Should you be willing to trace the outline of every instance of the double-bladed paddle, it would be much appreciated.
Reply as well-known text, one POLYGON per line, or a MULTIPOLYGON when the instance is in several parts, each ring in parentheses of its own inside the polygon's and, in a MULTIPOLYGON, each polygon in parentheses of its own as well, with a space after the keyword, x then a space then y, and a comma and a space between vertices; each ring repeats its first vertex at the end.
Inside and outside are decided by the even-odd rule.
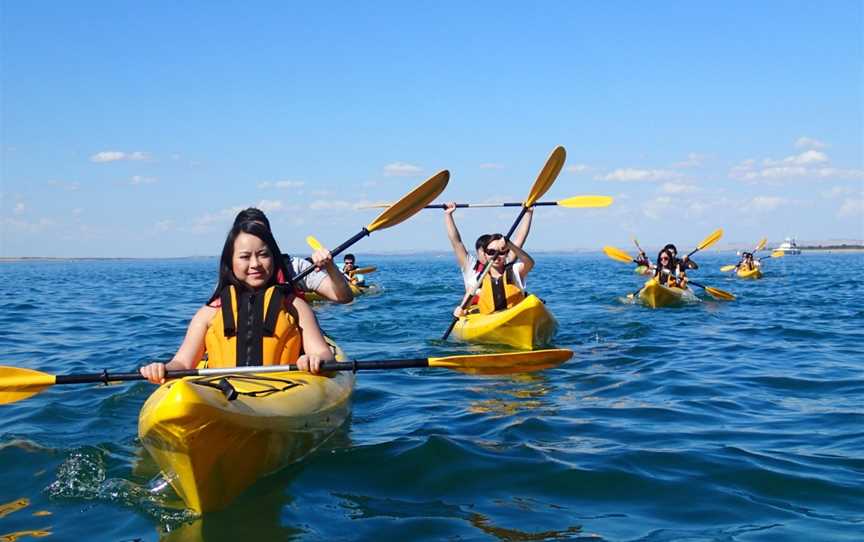
MULTIPOLYGON (((340 362, 334 361, 323 362, 320 369, 325 372, 338 371, 357 371, 436 367, 457 370, 464 373, 494 375, 537 371, 557 366, 571 358, 574 353, 568 349, 548 349, 533 351, 389 360, 351 361, 340 362)), ((31 397, 54 385, 117 382, 146 380, 139 372, 127 373, 110 373, 106 372, 86 374, 54 375, 31 369, 5 366, 0 366, 0 404, 12 403, 31 397)), ((194 376, 208 376, 273 373, 298 370, 295 365, 273 365, 269 366, 255 366, 167 371, 165 375, 166 379, 194 376)))
MULTIPOLYGON (((357 268, 348 272, 349 277, 355 274, 369 274, 375 272, 378 268, 374 266, 366 266, 368 267, 357 268)), ((318 250, 323 248, 323 245, 313 236, 310 235, 306 237, 307 244, 314 250, 318 250)))
MULTIPOLYGON (((599 208, 606 207, 612 204, 614 200, 611 196, 585 195, 580 196, 575 196, 561 200, 555 201, 534 202, 533 207, 546 206, 559 206, 569 208, 599 208)), ((508 202, 506 203, 456 203, 455 208, 485 208, 518 207, 523 206, 525 202, 508 202)), ((446 209, 446 204, 443 203, 427 204, 424 209, 446 209)), ((358 206, 361 209, 386 207, 389 204, 383 203, 358 206)))
MULTIPOLYGON (((553 150, 535 181, 527 198, 523 201, 520 213, 505 237, 505 244, 509 241, 528 209, 535 205, 538 199, 546 193, 556 179, 562 168, 566 159, 566 152, 563 146, 558 146, 553 150)), ((461 305, 462 311, 470 305, 471 300, 482 283, 483 279, 492 267, 494 261, 490 259, 477 279, 477 283, 471 292, 465 296, 461 305)), ((446 340, 458 321, 458 317, 454 317, 450 324, 441 339, 446 340)))
MULTIPOLYGON (((406 220, 415 214, 427 204, 441 194, 448 183, 450 174, 448 170, 442 170, 428 179, 389 207, 359 232, 330 252, 332 256, 338 255, 364 237, 379 229, 385 229, 396 225, 406 220)), ((292 283, 298 281, 314 271, 315 267, 310 267, 291 279, 292 283)))
MULTIPOLYGON (((754 254, 765 247, 767 243, 767 237, 763 237, 758 243, 751 254, 754 254)), ((768 256, 759 258, 756 260, 760 262, 764 259, 781 257, 785 254, 781 251, 774 251, 768 256)), ((740 264, 732 264, 726 265, 720 268, 720 272, 726 272, 730 271, 737 270, 740 264)))

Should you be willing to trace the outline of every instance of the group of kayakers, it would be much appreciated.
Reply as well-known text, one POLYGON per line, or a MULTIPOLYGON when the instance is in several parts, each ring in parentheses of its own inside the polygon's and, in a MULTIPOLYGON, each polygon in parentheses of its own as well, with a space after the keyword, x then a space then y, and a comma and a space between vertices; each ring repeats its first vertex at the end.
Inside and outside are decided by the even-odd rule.
POLYGON ((656 263, 651 262, 644 251, 640 247, 638 255, 635 259, 636 264, 644 269, 641 273, 653 275, 660 283, 670 287, 687 288, 687 270, 698 269, 698 265, 686 255, 682 258, 678 258, 676 245, 670 243, 664 246, 658 253, 656 263))
POLYGON ((315 250, 309 260, 283 254, 274 238, 266 215, 259 209, 249 208, 238 213, 226 239, 221 253, 217 286, 207 303, 197 311, 189 325, 183 343, 169 363, 156 362, 142 367, 140 371, 151 383, 163 383, 166 370, 193 369, 206 356, 208 368, 295 363, 300 370, 318 373, 322 361, 333 360, 333 353, 325 341, 314 313, 304 299, 304 294, 313 292, 333 302, 347 303, 354 299, 350 285, 356 268, 356 260, 352 254, 345 254, 341 271, 334 263, 331 253, 325 247, 315 250), (279 285, 293 281, 293 287, 288 289, 279 285), (300 280, 291 280, 306 273, 300 280))

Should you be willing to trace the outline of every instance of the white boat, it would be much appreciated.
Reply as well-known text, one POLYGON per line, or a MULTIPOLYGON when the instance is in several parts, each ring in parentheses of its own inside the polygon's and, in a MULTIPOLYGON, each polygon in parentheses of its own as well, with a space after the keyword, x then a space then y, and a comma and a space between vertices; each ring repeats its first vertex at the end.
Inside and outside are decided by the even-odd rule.
POLYGON ((798 247, 794 238, 788 237, 778 247, 773 250, 783 252, 787 255, 797 255, 801 254, 801 250, 798 247))

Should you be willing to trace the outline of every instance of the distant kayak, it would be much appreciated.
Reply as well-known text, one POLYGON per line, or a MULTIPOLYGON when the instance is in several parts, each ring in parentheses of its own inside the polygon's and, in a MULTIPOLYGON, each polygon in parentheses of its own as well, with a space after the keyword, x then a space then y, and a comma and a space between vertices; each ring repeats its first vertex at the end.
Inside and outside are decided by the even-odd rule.
POLYGON ((641 302, 647 306, 653 308, 658 308, 675 306, 699 300, 689 288, 684 289, 676 287, 670 287, 660 284, 654 277, 647 281, 639 292, 638 297, 641 302))
MULTIPOLYGON (((358 297, 364 295, 373 293, 377 293, 382 289, 376 284, 365 285, 359 286, 361 285, 349 284, 354 297, 358 297)), ((316 292, 306 292, 304 296, 308 302, 326 302, 330 301, 316 292)))
POLYGON ((746 270, 742 268, 738 270, 736 274, 739 278, 746 279, 758 279, 762 278, 763 274, 760 267, 756 267, 751 270, 746 270))

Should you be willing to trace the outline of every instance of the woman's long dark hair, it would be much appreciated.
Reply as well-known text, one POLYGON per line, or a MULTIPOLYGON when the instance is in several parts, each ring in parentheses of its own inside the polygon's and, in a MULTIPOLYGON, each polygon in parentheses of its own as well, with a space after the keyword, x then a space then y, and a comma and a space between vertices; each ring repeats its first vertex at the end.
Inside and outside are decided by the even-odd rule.
POLYGON ((235 240, 241 232, 255 236, 264 241, 270 252, 273 260, 274 268, 270 278, 264 287, 268 287, 277 284, 278 271, 282 271, 283 278, 289 276, 284 259, 281 256, 281 252, 269 228, 258 221, 244 221, 246 222, 235 223, 229 232, 224 244, 219 264, 218 282, 215 290, 208 302, 208 305, 219 298, 222 291, 227 285, 232 285, 239 290, 249 289, 246 285, 239 281, 234 274, 232 264, 235 240))
POLYGON ((662 282, 666 280, 662 271, 665 267, 670 273, 674 273, 674 258, 669 250, 665 249, 665 248, 658 253, 656 264, 655 276, 662 282), (664 265, 661 262, 661 257, 665 254, 669 259, 668 264, 664 265))

